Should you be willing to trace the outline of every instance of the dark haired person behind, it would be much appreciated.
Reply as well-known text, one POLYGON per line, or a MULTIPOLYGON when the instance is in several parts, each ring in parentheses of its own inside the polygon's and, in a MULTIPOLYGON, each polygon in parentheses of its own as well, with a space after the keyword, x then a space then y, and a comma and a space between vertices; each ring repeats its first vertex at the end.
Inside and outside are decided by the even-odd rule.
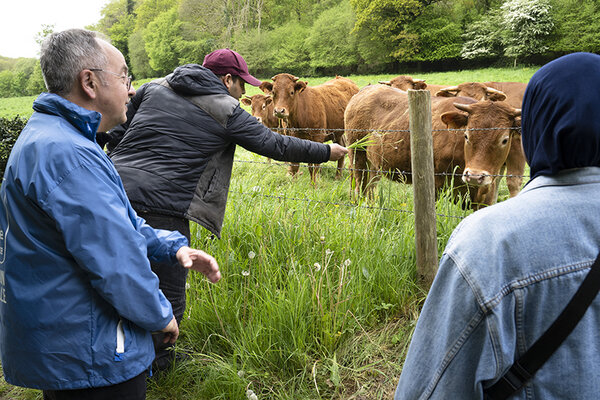
POLYGON ((49 93, 42 93, 33 104, 34 112, 15 144, 8 160, 0 193, 0 351, 4 378, 11 384, 43 390, 44 400, 82 399, 91 400, 143 400, 146 396, 146 374, 154 357, 151 331, 163 331, 167 342, 174 343, 180 331, 170 304, 158 288, 158 280, 151 270, 148 255, 154 261, 167 261, 203 272, 214 283, 221 278, 216 260, 204 252, 187 247, 189 241, 177 232, 153 229, 137 216, 130 204, 118 174, 107 155, 95 142, 97 130, 105 131, 126 120, 127 103, 134 94, 124 57, 116 48, 89 31, 73 29, 51 34, 43 43, 40 60, 41 68, 49 93))
MULTIPOLYGON (((258 87, 261 82, 249 74, 246 63, 241 55, 229 49, 219 49, 205 56, 203 65, 191 64, 181 66, 165 77, 141 86, 128 107, 127 122, 111 131, 112 141, 107 144, 112 159, 121 177, 130 200, 135 210, 153 226, 180 231, 190 239, 189 220, 196 222, 220 237, 226 205, 235 149, 239 145, 250 151, 281 161, 320 163, 341 158, 348 152, 345 148, 336 144, 327 145, 274 133, 240 107, 239 99, 245 92, 245 83, 258 87)), ((168 262, 152 262, 152 269, 159 277, 161 289, 172 304, 177 321, 181 321, 185 308, 187 270, 168 262)), ((157 339, 157 357, 153 367, 160 370, 170 366, 174 355, 157 339)))
MULTIPOLYGON (((518 196, 472 214, 455 229, 442 256, 439 269, 418 321, 394 398, 400 400, 423 399, 484 399, 484 391, 500 379, 514 362, 522 356, 554 322, 578 289, 600 251, 600 120, 597 115, 600 107, 600 56, 587 53, 575 53, 557 59, 540 68, 532 77, 525 92, 522 111, 522 139, 532 178, 518 196)), ((596 400, 600 393, 600 297, 596 297, 574 329, 521 392, 509 398, 596 400)))

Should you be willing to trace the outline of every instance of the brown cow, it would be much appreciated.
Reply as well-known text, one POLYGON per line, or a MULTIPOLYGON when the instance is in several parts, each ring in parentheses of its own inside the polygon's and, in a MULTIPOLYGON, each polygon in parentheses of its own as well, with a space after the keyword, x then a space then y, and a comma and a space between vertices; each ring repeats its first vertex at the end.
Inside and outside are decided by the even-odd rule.
POLYGON ((456 86, 450 86, 440 89, 435 95, 439 97, 470 97, 479 100, 483 100, 502 101, 506 99, 506 95, 502 92, 478 82, 468 82, 466 83, 462 83, 456 86))
MULTIPOLYGON (((251 115, 258 119, 261 123, 277 132, 281 134, 285 134, 285 124, 284 120, 275 117, 273 111, 273 104, 271 96, 262 94, 256 94, 252 96, 246 96, 241 99, 241 102, 245 105, 251 107, 251 115)), ((270 164, 271 159, 267 157, 267 160, 270 164)))
MULTIPOLYGON (((273 77, 272 82, 264 82, 259 87, 266 93, 272 95, 275 116, 286 120, 287 128, 293 128, 286 132, 290 135, 319 142, 330 140, 343 145, 344 111, 351 97, 358 92, 359 88, 352 80, 338 76, 320 85, 312 87, 291 74, 281 73, 273 77)), ((308 164, 312 182, 315 182, 318 165, 308 164)), ((338 159, 336 178, 340 178, 344 163, 344 158, 338 159)), ((298 164, 291 164, 289 173, 294 174, 298 171, 298 164)))
MULTIPOLYGON (((370 180, 369 170, 381 171, 391 178, 411 183, 411 174, 401 172, 411 172, 408 103, 407 93, 387 86, 374 85, 363 88, 349 103, 345 115, 348 144, 354 143, 367 135, 366 130, 372 130, 367 139, 366 151, 357 149, 349 150, 355 188, 355 192, 371 195, 373 185, 380 178, 378 173, 370 180)), ((480 153, 486 154, 490 143, 504 145, 507 154, 510 147, 510 140, 503 144, 504 140, 514 134, 511 128, 520 111, 507 107, 502 107, 492 101, 476 102, 473 98, 462 97, 456 98, 432 97, 432 126, 434 130, 450 128, 458 129, 463 128, 462 121, 467 120, 469 140, 473 145, 469 155, 468 164, 474 170, 478 159, 490 159, 480 153), (477 105, 471 109, 472 114, 463 114, 463 120, 456 117, 455 103, 477 105), (500 127, 505 125, 506 129, 485 131, 473 131, 474 128, 500 127), (445 122, 441 117, 445 114, 445 122)), ((462 175, 465 165, 465 131, 438 131, 433 133, 435 181, 436 191, 440 190, 448 180, 452 181, 456 196, 465 194, 468 188, 457 178, 462 175)), ((469 190, 472 203, 490 204, 493 200, 487 195, 491 185, 485 185, 483 189, 469 190)), ((486 171, 497 174, 495 165, 485 167, 486 171)), ((501 168, 505 160, 500 159, 496 169, 501 168)), ((483 180, 478 185, 483 185, 483 180)))
MULTIPOLYGON (((520 109, 522 98, 526 84, 514 82, 508 82, 504 83, 492 82, 481 83, 475 82, 468 82, 455 86, 443 88, 435 95, 445 97, 460 96, 469 97, 479 100, 503 101, 512 107, 520 109), (508 95, 496 88, 488 86, 488 84, 494 84, 498 87, 502 87, 506 89, 510 92, 510 101, 508 95)), ((514 197, 520 190, 526 162, 520 134, 512 135, 510 152, 506 160, 507 184, 511 197, 514 197)))
POLYGON ((501 91, 506 94, 506 102, 511 106, 515 108, 521 108, 523 98, 527 83, 517 82, 484 82, 483 84, 501 91))
POLYGON ((388 81, 379 81, 379 84, 383 84, 389 86, 402 90, 409 90, 407 89, 419 90, 426 89, 427 85, 424 80, 420 79, 415 79, 410 76, 406 75, 400 75, 388 81))
POLYGON ((266 126, 270 128, 277 128, 280 126, 279 119, 274 116, 272 99, 270 96, 262 94, 256 94, 252 96, 246 96, 241 99, 242 103, 251 108, 251 115, 255 117, 266 126))

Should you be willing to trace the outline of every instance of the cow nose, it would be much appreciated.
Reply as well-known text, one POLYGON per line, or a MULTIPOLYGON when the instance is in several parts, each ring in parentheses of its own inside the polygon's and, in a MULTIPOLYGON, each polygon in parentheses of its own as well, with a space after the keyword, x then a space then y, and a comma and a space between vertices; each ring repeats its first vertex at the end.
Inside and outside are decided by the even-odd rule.
POLYGON ((286 118, 287 116, 287 112, 285 108, 275 108, 274 111, 275 116, 276 116, 279 118, 286 118))
POLYGON ((463 173, 462 179, 465 183, 478 186, 487 185, 491 183, 492 179, 490 175, 487 171, 481 171, 473 170, 469 168, 466 168, 463 173))

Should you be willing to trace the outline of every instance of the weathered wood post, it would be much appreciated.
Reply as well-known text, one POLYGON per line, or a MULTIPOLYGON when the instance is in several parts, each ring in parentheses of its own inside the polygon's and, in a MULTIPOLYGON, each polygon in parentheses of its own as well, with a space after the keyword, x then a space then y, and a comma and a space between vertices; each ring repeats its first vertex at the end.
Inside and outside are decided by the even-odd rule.
POLYGON ((431 106, 430 92, 425 90, 408 90, 410 129, 411 161, 414 198, 416 256, 418 276, 424 286, 429 288, 437 271, 438 264, 435 201, 435 195, 431 106))

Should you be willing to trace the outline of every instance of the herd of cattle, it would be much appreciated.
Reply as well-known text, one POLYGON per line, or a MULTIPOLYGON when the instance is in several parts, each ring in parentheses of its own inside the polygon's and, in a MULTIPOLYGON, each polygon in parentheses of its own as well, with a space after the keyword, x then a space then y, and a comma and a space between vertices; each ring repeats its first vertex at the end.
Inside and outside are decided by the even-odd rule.
MULTIPOLYGON (((243 97, 242 102, 251 108, 251 113, 269 128, 281 128, 285 134, 321 142, 330 140, 350 147, 349 154, 352 187, 354 195, 372 196, 374 186, 382 175, 394 180, 411 183, 411 160, 408 103, 408 89, 431 91, 434 165, 436 194, 446 185, 451 184, 456 198, 468 196, 472 207, 476 208, 496 202, 500 177, 506 172, 508 189, 511 197, 519 192, 526 163, 520 136, 520 110, 526 84, 517 82, 479 82, 463 83, 456 86, 427 85, 424 81, 403 75, 375 85, 368 85, 361 89, 350 79, 338 77, 317 86, 310 86, 293 75, 282 73, 259 85, 264 94, 243 97)), ((318 168, 313 165, 309 169, 313 182, 318 168)), ((339 177, 344 164, 343 157, 338 163, 337 177, 339 177)), ((290 174, 298 172, 298 164, 290 166, 290 174)))

